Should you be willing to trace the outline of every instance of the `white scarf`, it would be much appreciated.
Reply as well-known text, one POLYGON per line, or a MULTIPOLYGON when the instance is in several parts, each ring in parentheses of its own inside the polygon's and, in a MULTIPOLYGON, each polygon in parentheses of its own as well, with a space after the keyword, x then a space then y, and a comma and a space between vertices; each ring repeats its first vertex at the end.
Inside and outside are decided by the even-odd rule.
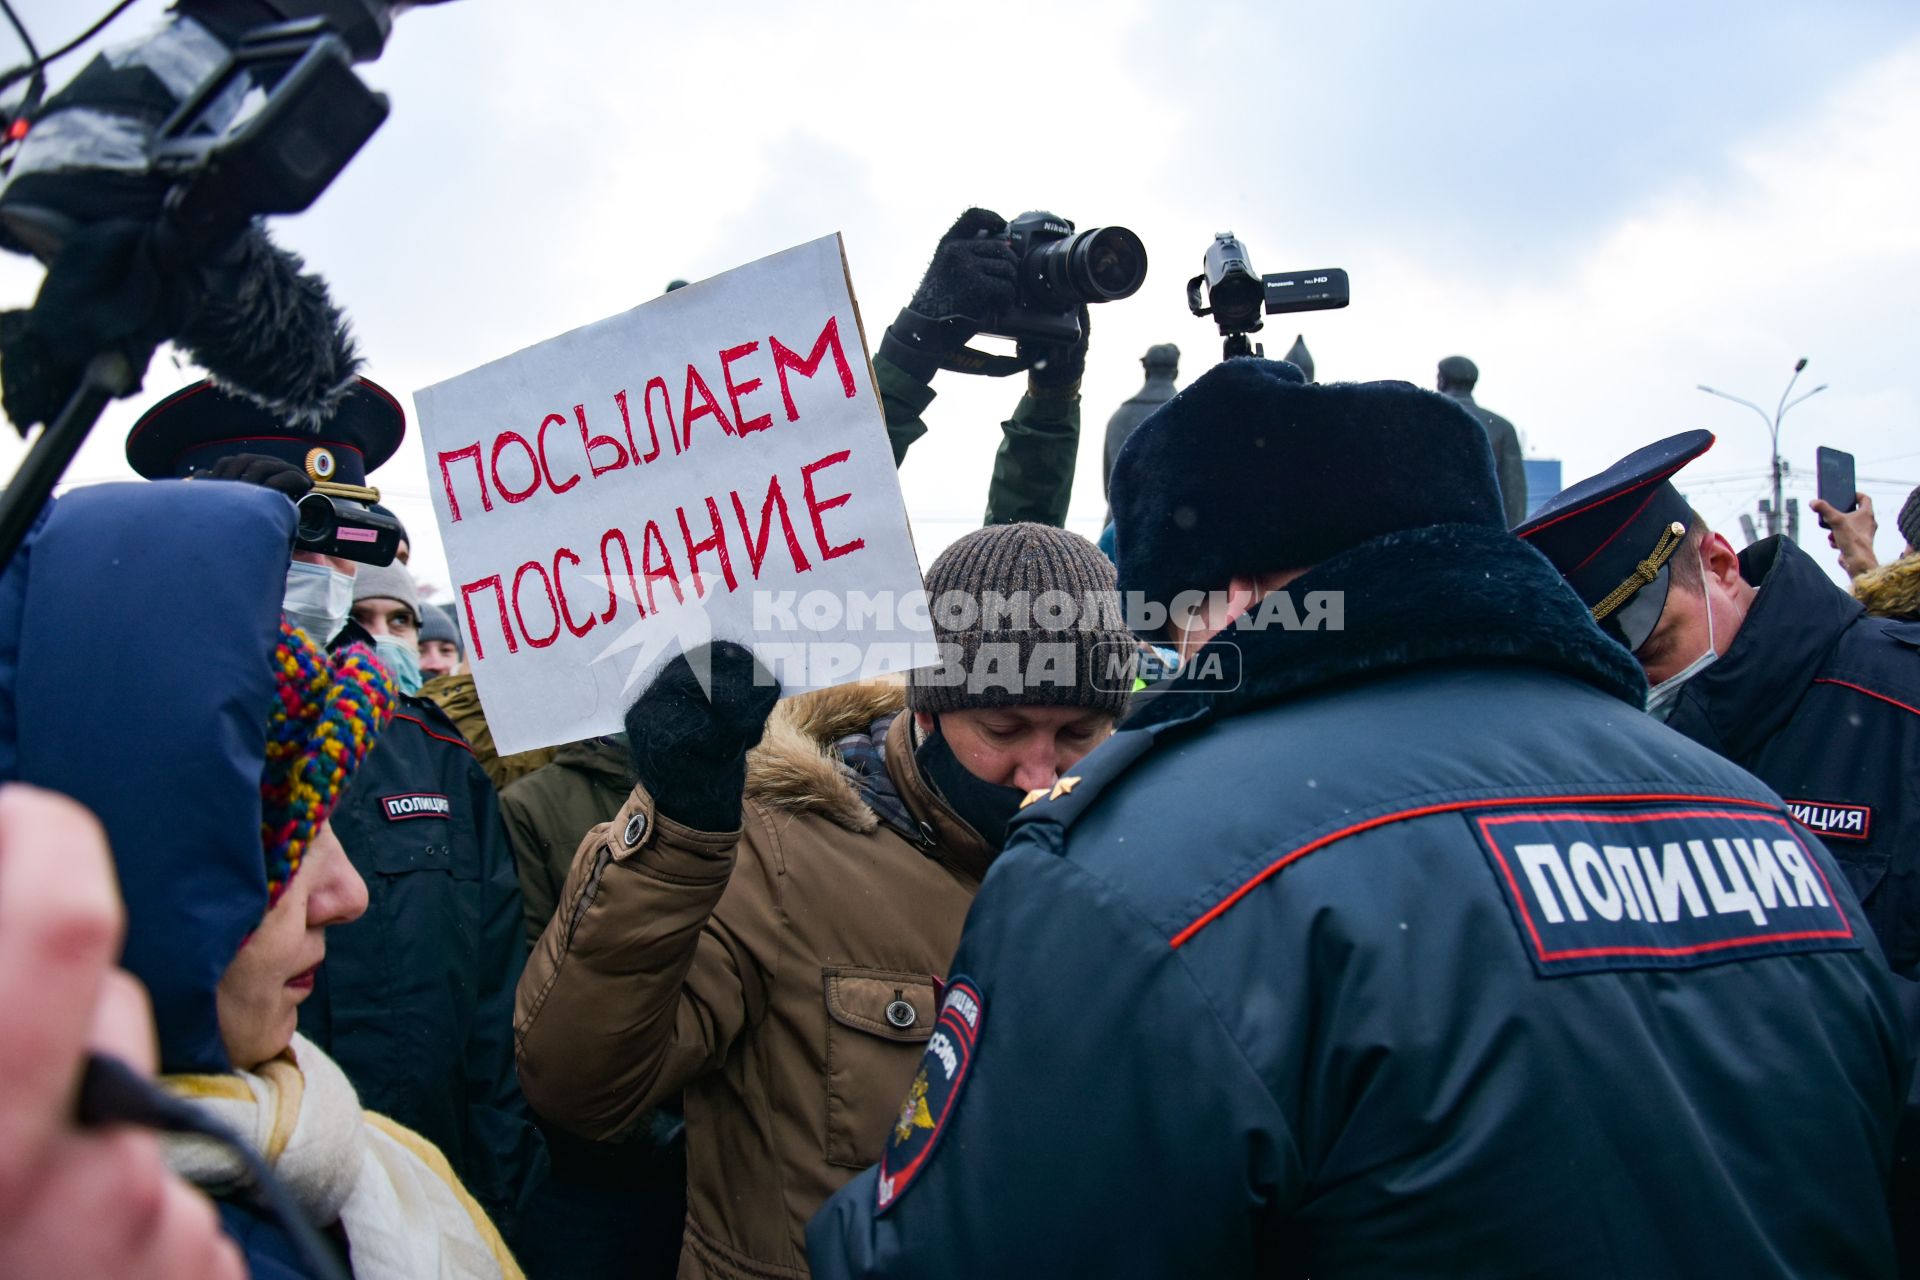
MULTIPOLYGON (((298 1034, 284 1054, 249 1073, 168 1077, 164 1082, 174 1092, 198 1102, 261 1153, 313 1221, 325 1227, 339 1222, 348 1240, 355 1280, 525 1280, 492 1224, 455 1177, 442 1154, 422 1138, 385 1117, 362 1110, 352 1087, 336 1063, 298 1034)), ((197 1136, 167 1135, 164 1140, 169 1165, 186 1179, 216 1194, 244 1186, 247 1177, 239 1160, 225 1146, 197 1136)))

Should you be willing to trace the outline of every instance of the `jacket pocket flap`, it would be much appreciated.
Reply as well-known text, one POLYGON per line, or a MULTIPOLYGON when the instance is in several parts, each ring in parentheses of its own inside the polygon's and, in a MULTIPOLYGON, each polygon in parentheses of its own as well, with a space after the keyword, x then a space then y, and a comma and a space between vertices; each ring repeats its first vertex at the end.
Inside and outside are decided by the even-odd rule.
POLYGON ((830 1017, 843 1025, 894 1041, 917 1042, 929 1039, 935 1020, 935 987, 929 975, 851 967, 830 967, 823 969, 826 1007, 830 1017))

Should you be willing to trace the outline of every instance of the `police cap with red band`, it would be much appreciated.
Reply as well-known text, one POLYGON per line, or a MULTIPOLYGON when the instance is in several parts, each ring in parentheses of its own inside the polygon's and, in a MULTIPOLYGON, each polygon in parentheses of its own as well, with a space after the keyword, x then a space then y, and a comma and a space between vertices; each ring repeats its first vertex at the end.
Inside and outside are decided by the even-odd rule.
POLYGON ((1547 556, 1588 606, 1603 629, 1633 652, 1643 646, 1661 617, 1672 578, 1668 562, 1694 519, 1693 511, 1669 479, 1715 443, 1711 432, 1694 429, 1645 446, 1601 472, 1558 493, 1512 532, 1547 556))
POLYGON ((372 380, 358 377, 335 414, 315 432, 286 426, 268 410, 244 398, 223 392, 204 379, 173 393, 153 406, 136 422, 126 441, 126 460, 141 475, 150 479, 180 478, 202 471, 223 458, 242 453, 274 456, 304 469, 311 479, 364 487, 368 475, 393 456, 405 435, 405 414, 395 398, 372 380))

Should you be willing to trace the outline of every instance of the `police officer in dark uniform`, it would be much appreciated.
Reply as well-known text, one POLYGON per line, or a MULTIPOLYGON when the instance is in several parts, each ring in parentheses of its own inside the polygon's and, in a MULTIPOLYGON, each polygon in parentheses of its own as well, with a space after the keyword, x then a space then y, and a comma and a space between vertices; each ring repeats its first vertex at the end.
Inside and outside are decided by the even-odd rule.
POLYGON ((1920 623, 1873 617, 1787 537, 1769 537, 1739 552, 1702 522, 1671 484, 1672 475, 1712 445, 1712 434, 1694 430, 1656 443, 1556 496, 1514 531, 1559 567, 1606 632, 1633 652, 1654 685, 1648 707, 1669 726, 1751 771, 1786 798, 1796 817, 1828 844, 1846 874, 1895 971, 1914 977, 1920 969, 1920 796, 1920 623))
MULTIPOLYGON (((525 958, 521 898, 494 790, 458 731, 433 703, 403 695, 393 722, 333 816, 334 829, 369 890, 366 916, 330 932, 327 958, 300 1013, 300 1030, 342 1065, 366 1108, 389 1116, 433 1142, 512 1243, 522 1209, 545 1177, 546 1151, 517 1084, 511 1041, 512 998, 525 958)), ((147 478, 208 477, 245 480, 277 489, 296 501, 318 494, 353 512, 378 498, 365 477, 394 454, 404 436, 404 412, 387 391, 363 377, 319 434, 283 427, 255 405, 199 382, 160 401, 137 422, 127 441, 128 462, 147 478)), ((355 559, 298 549, 289 575, 286 613, 322 642, 376 644, 351 618, 355 559)), ((347 530, 331 549, 366 560, 392 557, 391 535, 380 553, 366 554, 366 532, 347 530)))
POLYGON ((1892 1274, 1884 1178, 1911 1059, 1890 976, 1845 878, 1764 783, 1643 714, 1644 678, 1544 560, 1508 535, 1483 430, 1454 404, 1401 383, 1299 385, 1281 364, 1242 358, 1220 364, 1134 433, 1114 481, 1121 588, 1164 603, 1193 586, 1220 592, 1170 618, 1184 674, 1025 813, 971 910, 932 1037, 878 1165, 844 1188, 811 1223, 808 1257, 815 1277, 1041 1275, 1698 1277, 1892 1274))

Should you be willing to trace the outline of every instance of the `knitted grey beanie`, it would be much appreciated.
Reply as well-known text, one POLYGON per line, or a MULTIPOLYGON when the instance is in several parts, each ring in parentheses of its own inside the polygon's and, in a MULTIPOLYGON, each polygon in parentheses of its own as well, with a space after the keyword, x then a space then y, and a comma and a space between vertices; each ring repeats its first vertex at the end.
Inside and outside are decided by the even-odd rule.
POLYGON ((1897 517, 1896 526, 1910 548, 1920 549, 1920 487, 1916 487, 1908 496, 1897 517))
POLYGON ((406 567, 396 561, 386 566, 358 565, 354 581, 354 603, 377 598, 396 600, 407 605, 418 622, 422 614, 416 586, 406 567))
POLYGON ((443 607, 427 603, 421 610, 420 643, 424 644, 431 641, 440 641, 452 644, 464 660, 464 643, 459 629, 450 613, 443 607))
POLYGON ((1123 715, 1130 696, 1134 640, 1123 624, 1112 563, 1089 540, 1064 530, 1034 522, 984 527, 964 536, 941 553, 926 576, 928 603, 941 653, 940 665, 914 670, 907 700, 913 710, 929 712, 1000 706, 1078 706, 1123 715))

